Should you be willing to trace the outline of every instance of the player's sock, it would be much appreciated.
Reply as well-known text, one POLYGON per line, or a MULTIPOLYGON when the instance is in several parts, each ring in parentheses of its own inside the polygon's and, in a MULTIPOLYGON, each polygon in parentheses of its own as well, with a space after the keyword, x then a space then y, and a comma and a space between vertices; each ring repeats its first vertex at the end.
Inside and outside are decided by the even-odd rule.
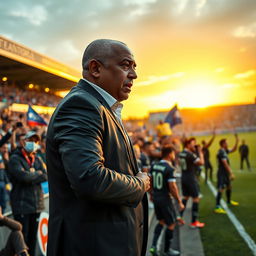
POLYGON ((196 221, 198 218, 198 213, 199 203, 197 202, 193 202, 192 207, 192 223, 196 221))
POLYGON ((227 189, 226 192, 227 199, 227 203, 229 203, 230 205, 231 199, 231 189, 227 189))
POLYGON ((180 216, 182 217, 186 207, 187 201, 186 199, 182 199, 182 202, 184 206, 184 208, 181 212, 180 210, 180 216))
POLYGON ((216 207, 220 207, 220 202, 222 195, 222 194, 219 190, 216 197, 216 207))
POLYGON ((164 252, 167 252, 169 249, 171 245, 171 241, 173 237, 173 230, 167 229, 166 228, 165 235, 165 241, 164 252))
POLYGON ((154 233, 153 241, 152 243, 152 247, 156 247, 158 239, 161 233, 163 226, 158 223, 155 228, 154 233))

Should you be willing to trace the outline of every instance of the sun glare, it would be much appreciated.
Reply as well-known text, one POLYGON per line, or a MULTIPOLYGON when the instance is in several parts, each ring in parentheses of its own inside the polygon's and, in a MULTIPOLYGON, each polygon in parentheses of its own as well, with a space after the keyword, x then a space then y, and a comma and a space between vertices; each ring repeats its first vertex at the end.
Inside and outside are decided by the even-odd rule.
POLYGON ((58 91, 57 90, 56 95, 61 97, 64 98, 66 96, 69 91, 67 90, 63 91, 58 91))
POLYGON ((181 96, 179 100, 179 104, 183 107, 190 108, 204 108, 213 105, 217 104, 219 102, 217 86, 210 82, 206 81, 196 81, 198 82, 193 82, 184 86, 184 87, 181 91, 181 96))

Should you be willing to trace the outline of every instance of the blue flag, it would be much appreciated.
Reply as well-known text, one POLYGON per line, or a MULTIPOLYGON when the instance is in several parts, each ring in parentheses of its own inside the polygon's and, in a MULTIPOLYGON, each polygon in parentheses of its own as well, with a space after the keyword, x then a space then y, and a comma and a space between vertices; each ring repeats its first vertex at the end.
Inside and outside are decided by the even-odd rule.
POLYGON ((178 109, 176 104, 169 112, 166 117, 164 121, 165 122, 170 124, 171 128, 176 125, 182 123, 182 121, 179 110, 178 109))
POLYGON ((29 107, 27 113, 27 124, 31 126, 47 126, 47 124, 45 120, 29 105, 29 107))

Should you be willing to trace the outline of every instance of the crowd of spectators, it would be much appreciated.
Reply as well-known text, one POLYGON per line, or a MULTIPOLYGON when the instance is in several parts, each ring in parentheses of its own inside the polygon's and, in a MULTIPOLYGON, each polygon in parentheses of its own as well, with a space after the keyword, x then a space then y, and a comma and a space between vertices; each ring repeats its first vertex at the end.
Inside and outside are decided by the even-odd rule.
POLYGON ((15 86, 16 85, 3 85, 1 86, 0 87, 0 102, 3 102, 8 104, 9 105, 13 103, 18 103, 34 105, 53 107, 56 107, 61 98, 61 97, 55 95, 50 92, 46 92, 40 89, 33 85, 30 85, 34 87, 30 89, 26 88, 23 89, 15 86))
MULTIPOLYGON (((4 213, 11 208, 14 219, 22 224, 22 230, 23 238, 29 250, 29 256, 35 255, 38 223, 40 213, 44 208, 43 192, 41 183, 47 181, 45 158, 45 140, 47 127, 43 126, 31 127, 27 125, 25 114, 13 112, 7 109, 1 110, 0 149, 0 207, 4 213)), ((23 249, 22 254, 16 255, 26 255, 23 249)), ((16 249, 21 246, 19 242, 16 249)))

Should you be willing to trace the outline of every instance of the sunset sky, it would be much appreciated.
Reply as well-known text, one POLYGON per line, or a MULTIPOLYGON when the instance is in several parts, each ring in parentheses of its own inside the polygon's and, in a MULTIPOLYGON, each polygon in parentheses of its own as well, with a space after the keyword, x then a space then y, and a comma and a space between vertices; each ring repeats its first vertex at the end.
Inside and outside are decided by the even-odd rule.
POLYGON ((250 0, 85 0, 47 0, 43 1, 27 0, 0 1, 0 18, 1 28, 0 33, 4 36, 77 69, 81 70, 81 56, 86 45, 93 40, 99 38, 111 38, 125 42, 133 51, 137 64, 138 79, 134 83, 133 90, 128 101, 124 102, 124 118, 146 116, 149 111, 169 109, 176 103, 182 108, 189 107, 205 107, 211 105, 249 103, 253 103, 256 95, 256 0, 250 0))

